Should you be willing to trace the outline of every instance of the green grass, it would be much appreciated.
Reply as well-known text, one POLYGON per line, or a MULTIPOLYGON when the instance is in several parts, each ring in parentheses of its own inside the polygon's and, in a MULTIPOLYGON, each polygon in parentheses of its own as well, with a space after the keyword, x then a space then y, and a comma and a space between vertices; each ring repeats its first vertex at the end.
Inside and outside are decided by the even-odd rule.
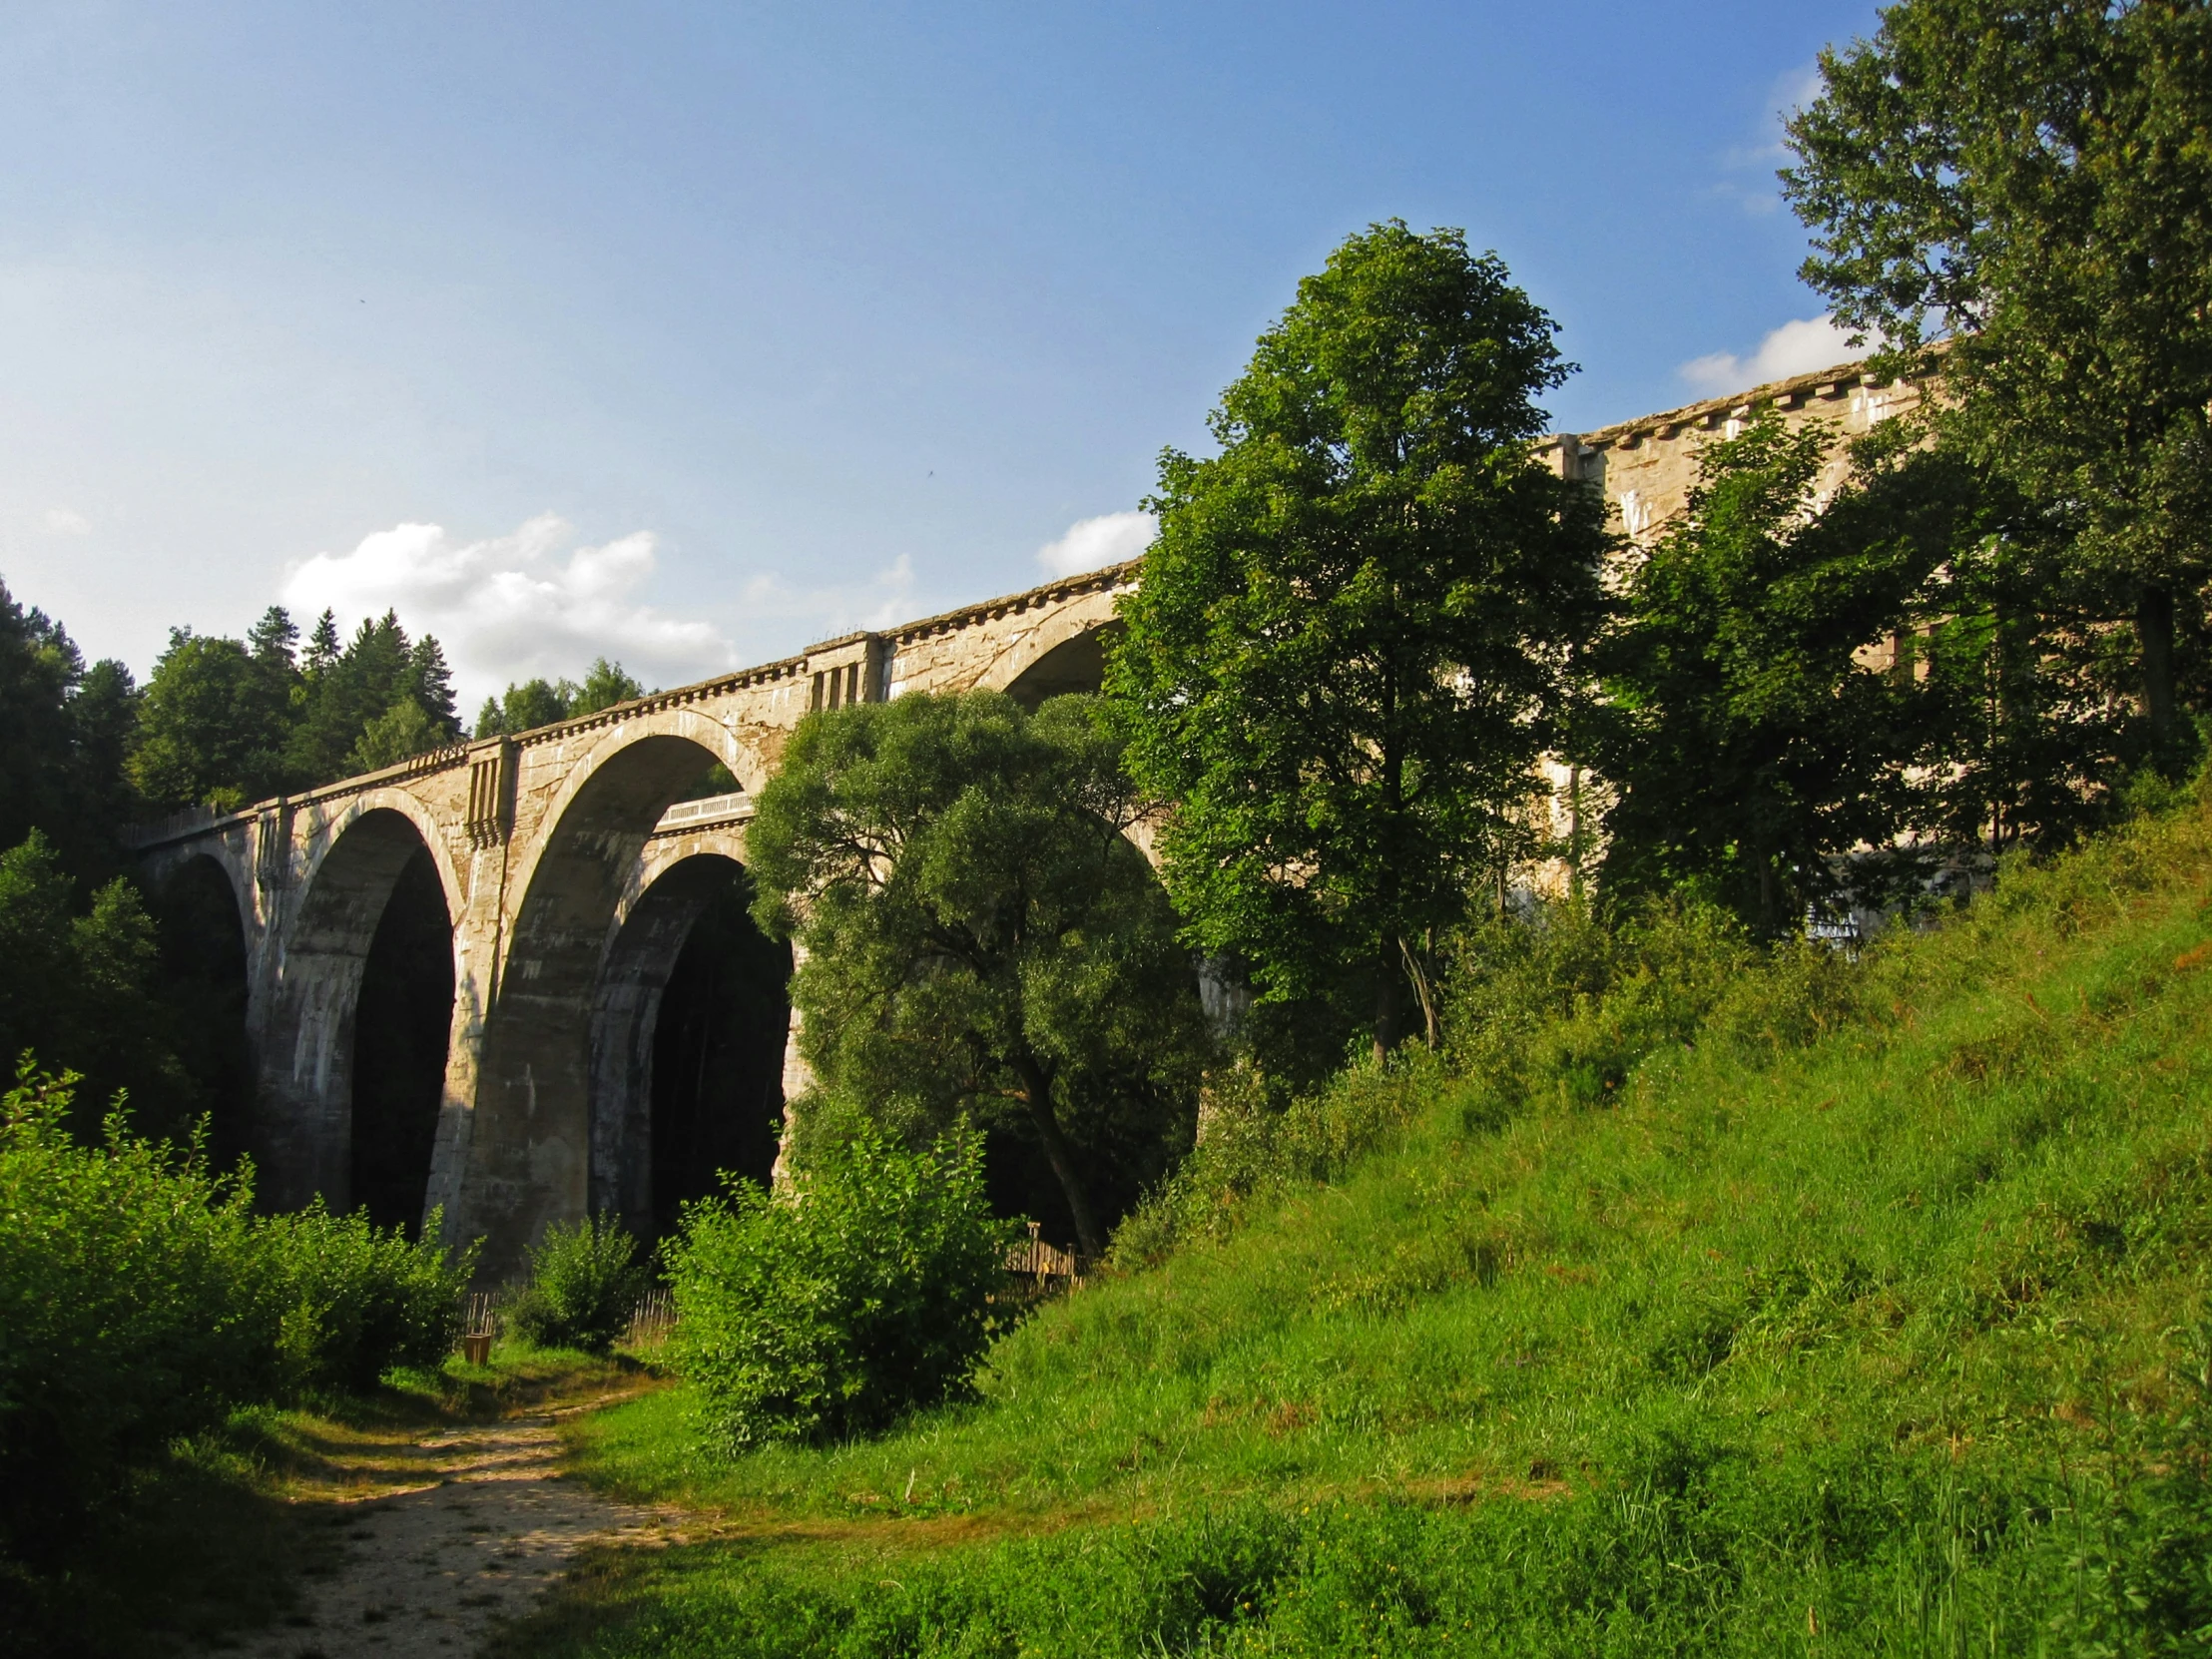
POLYGON ((1535 1112, 1492 1132, 1464 1128, 1471 1091, 1438 1073, 1417 1128, 1339 1184, 1302 1190, 1234 1235, 1042 1311, 994 1349, 978 1403, 939 1409, 880 1439, 720 1460, 698 1448, 681 1387, 586 1418, 575 1432, 584 1471, 617 1492, 716 1510, 723 1535, 651 1560, 606 1560, 515 1651, 706 1654, 996 1652, 2140 1652, 2212 1618, 2212 1520, 2200 1423, 2212 1359, 2206 1244, 2212 1241, 2212 823, 2194 806, 2144 821, 2047 869, 2012 871, 1997 894, 1945 929, 1874 952, 1850 987, 1864 1014, 1808 1048, 1717 1041, 1648 1058, 1605 1108, 1535 1112))

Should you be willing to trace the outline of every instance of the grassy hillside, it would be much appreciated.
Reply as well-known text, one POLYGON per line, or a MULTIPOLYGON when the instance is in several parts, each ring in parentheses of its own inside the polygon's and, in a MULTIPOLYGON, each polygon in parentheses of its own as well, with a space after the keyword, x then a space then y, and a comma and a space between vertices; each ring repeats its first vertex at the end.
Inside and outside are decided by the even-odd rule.
POLYGON ((2015 871, 1966 915, 1810 986, 1802 964, 1754 968, 1694 1045, 1667 1044, 1589 1106, 1564 1084, 1500 1126, 1484 1081, 1420 1069, 1390 1083, 1417 1107, 1399 1142, 1331 1183, 1252 1207, 1240 1229, 1043 1312, 999 1343, 977 1403, 940 1410, 881 1440, 721 1461, 695 1447, 681 1388, 591 1418, 578 1432, 591 1477, 634 1495, 702 1504, 723 1516, 708 1538, 646 1561, 609 1561, 516 1650, 680 1654, 1267 1652, 1891 1653, 2191 1651, 2212 1617, 2212 1512, 2200 1421, 2211 1385, 2212 819, 2195 803, 2155 815, 2046 869, 2015 871))

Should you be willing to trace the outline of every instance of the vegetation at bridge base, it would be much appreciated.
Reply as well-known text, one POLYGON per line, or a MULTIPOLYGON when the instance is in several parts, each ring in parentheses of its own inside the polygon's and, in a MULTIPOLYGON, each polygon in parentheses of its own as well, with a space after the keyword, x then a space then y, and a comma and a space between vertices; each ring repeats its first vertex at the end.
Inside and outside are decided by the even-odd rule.
POLYGON ((1128 632, 1107 663, 1107 704, 1133 779, 1163 804, 1156 845, 1190 945, 1241 964, 1266 1002, 1322 1005, 1365 990, 1378 1054, 1396 1044, 1408 981, 1434 1038, 1431 947, 1476 892, 1534 851, 1524 814, 1531 769, 1562 746, 1579 686, 1572 655, 1604 615, 1599 567, 1610 544, 1599 495, 1547 469, 1530 451, 1545 419, 1535 399, 1570 373, 1551 342, 1555 325, 1490 256, 1471 256, 1460 232, 1414 233, 1392 221, 1346 240, 1259 342, 1250 366, 1209 418, 1218 456, 1163 455, 1154 509, 1162 526, 1139 588, 1119 605, 1128 632))
POLYGON ((2187 794, 2056 861, 2007 863, 1996 887, 1933 931, 1901 931, 1856 959, 1760 943, 1723 910, 1659 907, 1619 930, 1570 905, 1461 958, 1457 1049, 1337 1084, 1276 1130, 1249 1108, 1234 1178, 1186 1195, 1184 1224, 1157 1261, 1043 1310, 991 1348, 974 1403, 939 1408, 878 1436, 702 1459, 680 1388, 578 1423, 582 1466, 614 1491, 723 1511, 734 1538, 608 1566, 514 1640, 534 1653, 825 1654, 1207 1651, 1370 1653, 2185 1652, 2212 1620, 2212 1490, 2206 1489, 2212 1248, 2212 813, 2187 794))
POLYGON ((164 1490, 184 1442, 219 1429, 242 1407, 327 1400, 373 1388, 391 1368, 435 1366, 451 1347, 471 1257, 374 1229, 360 1216, 252 1214, 251 1171, 217 1177, 196 1144, 184 1148, 135 1136, 120 1108, 109 1115, 103 1141, 91 1146, 69 1132, 73 1077, 41 1078, 27 1062, 0 1110, 0 1589, 35 1603, 81 1567, 82 1554, 149 1485, 164 1490))
POLYGON ((1821 55, 1822 94, 1787 124, 1793 164, 1781 174, 1785 195, 1815 240, 1802 274, 1842 320, 1888 344, 1877 367, 1931 371, 1943 393, 1936 420, 1944 444, 2014 490, 2066 550, 2027 607, 2103 634, 2131 630, 2133 650, 2119 654, 2150 750, 2168 767, 2186 759, 2196 737, 2186 715, 2203 707, 2212 640, 2202 596, 2212 568, 2212 321, 2203 299, 2212 278, 2212 160, 2202 140, 2212 99, 2212 18, 2196 0, 2069 1, 2027 8, 1995 0, 1906 0, 1885 8, 1875 35, 1821 55))
POLYGON ((507 1330, 533 1346, 606 1355, 628 1329, 638 1304, 650 1283, 648 1264, 640 1259, 638 1241, 613 1217, 590 1217, 573 1224, 551 1224, 538 1244, 526 1251, 526 1286, 505 1311, 507 1330))
POLYGON ((980 1140, 958 1128, 915 1154, 863 1118, 823 1139, 786 1188, 773 1193, 733 1177, 728 1200, 703 1200, 686 1208, 680 1235, 663 1250, 679 1318, 669 1358, 696 1388, 708 1442, 726 1448, 842 1438, 879 1429, 908 1412, 967 1393, 975 1366, 993 1331, 992 1293, 1002 1289, 1015 1225, 993 1217, 984 1186, 980 1140))
POLYGON ((806 953, 791 982, 802 1050, 819 1079, 819 1099, 793 1102, 798 1161, 814 1157, 818 1117, 857 1114, 918 1145, 964 1121, 1038 1148, 1059 1203, 1021 1209, 1069 1224, 1084 1255, 1098 1256, 1114 1219, 1188 1147, 1199 1072, 1211 1054, 1194 972, 1176 937, 1177 917, 1127 830, 1141 819, 1144 802, 1088 697, 1055 698, 1031 716, 1004 694, 976 692, 956 697, 911 696, 810 715, 799 727, 747 832, 759 922, 774 937, 794 937, 806 953))

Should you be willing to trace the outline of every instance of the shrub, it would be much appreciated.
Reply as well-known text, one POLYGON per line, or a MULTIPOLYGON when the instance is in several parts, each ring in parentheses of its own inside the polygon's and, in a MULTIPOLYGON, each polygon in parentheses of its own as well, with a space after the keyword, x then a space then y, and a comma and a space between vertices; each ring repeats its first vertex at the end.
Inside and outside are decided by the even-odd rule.
POLYGON ((667 1261, 679 1317, 671 1355, 698 1385, 716 1435, 734 1448, 775 1440, 819 1440, 865 1432, 965 1388, 991 1332, 987 1299, 1001 1284, 1015 1225, 992 1218, 985 1191, 980 1140, 958 1129, 918 1155, 902 1150, 874 1127, 857 1123, 844 1141, 818 1146, 788 1190, 771 1194, 742 1181, 732 1182, 729 1201, 707 1200, 689 1207, 667 1261))
POLYGON ((250 1171, 224 1180, 210 1174, 198 1139, 182 1150, 132 1135, 120 1110, 109 1115, 101 1145, 83 1146, 67 1132, 75 1076, 38 1077, 26 1063, 0 1109, 0 1547, 30 1548, 51 1531, 51 1522, 96 1503, 130 1467, 160 1456, 174 1438, 216 1425, 233 1407, 315 1391, 370 1387, 390 1366, 434 1364, 450 1347, 471 1259, 315 1207, 297 1215, 254 1218, 250 1171))
POLYGON ((529 1281, 522 1294, 507 1312, 511 1334, 540 1347, 577 1349, 605 1355, 625 1332, 647 1284, 647 1272, 638 1258, 638 1242, 612 1216, 550 1226, 541 1243, 528 1252, 529 1281))
POLYGON ((279 1375, 287 1391, 364 1390, 375 1386, 384 1370, 406 1366, 434 1366, 452 1347, 458 1334, 462 1297, 473 1266, 474 1248, 455 1256, 434 1242, 438 1218, 434 1211, 422 1242, 409 1242, 401 1229, 378 1230, 360 1213, 333 1217, 318 1199, 305 1211, 267 1218, 258 1225, 271 1290, 280 1310, 279 1375))
POLYGON ((0 1111, 0 1525, 17 1543, 29 1542, 33 1521, 88 1504, 124 1464, 220 1419, 234 1401, 267 1393, 275 1382, 276 1308, 262 1290, 261 1262, 247 1179, 220 1181, 210 1174, 197 1144, 182 1152, 130 1136, 120 1111, 109 1116, 101 1146, 77 1145, 65 1130, 76 1077, 38 1077, 27 1059, 0 1111))

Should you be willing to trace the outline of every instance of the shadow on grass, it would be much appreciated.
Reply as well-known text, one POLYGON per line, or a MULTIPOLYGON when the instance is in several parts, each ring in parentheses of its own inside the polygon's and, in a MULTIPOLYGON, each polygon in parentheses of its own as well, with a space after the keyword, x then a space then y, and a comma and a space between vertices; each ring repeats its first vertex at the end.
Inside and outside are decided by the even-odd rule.
POLYGON ((293 1410, 263 1406, 241 1409, 220 1429, 176 1445, 161 1466, 131 1471, 104 1499, 71 1515, 59 1511, 33 1562, 0 1556, 0 1659, 169 1654, 229 1647, 233 1633, 303 1620, 303 1584, 338 1567, 342 1530, 355 1516, 347 1501, 433 1479, 417 1439, 440 1429, 488 1421, 649 1384, 651 1372, 635 1359, 518 1349, 496 1353, 488 1366, 470 1367, 456 1359, 438 1371, 396 1372, 372 1394, 323 1398, 293 1410))

